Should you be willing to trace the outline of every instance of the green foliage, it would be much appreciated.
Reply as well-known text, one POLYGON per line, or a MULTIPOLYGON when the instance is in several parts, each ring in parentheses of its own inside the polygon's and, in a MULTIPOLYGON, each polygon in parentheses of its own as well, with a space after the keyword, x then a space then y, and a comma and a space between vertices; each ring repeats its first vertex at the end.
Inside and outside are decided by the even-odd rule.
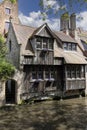
POLYGON ((17 0, 9 0, 13 3, 16 3, 17 0))
POLYGON ((15 67, 13 65, 9 63, 5 60, 0 59, 0 80, 5 80, 12 76, 13 75, 15 71, 15 67))
POLYGON ((64 19, 68 20, 69 18, 69 13, 67 12, 63 14, 62 17, 64 19))
POLYGON ((6 54, 7 49, 6 48, 5 41, 4 37, 0 34, 0 58, 4 58, 6 54))
POLYGON ((0 80, 4 80, 11 76, 14 72, 15 71, 15 67, 11 64, 9 63, 5 60, 5 56, 7 51, 5 43, 5 41, 4 37, 0 34, 0 80))
MULTIPOLYGON (((87 8, 87 0, 67 0, 67 3, 66 0, 55 0, 54 3, 54 4, 49 1, 51 0, 44 0, 46 1, 40 0, 39 1, 39 6, 40 6, 43 13, 42 14, 43 17, 45 16, 43 14, 50 15, 52 15, 53 18, 53 15, 57 15, 57 17, 65 13, 65 12, 69 12, 67 13, 71 14, 76 12, 76 8, 78 10, 78 14, 81 14, 79 13, 83 10, 83 6, 85 8, 87 8), (50 14, 48 13, 51 12, 50 14)), ((64 16, 65 19, 66 17, 69 18, 67 16, 64 16)))

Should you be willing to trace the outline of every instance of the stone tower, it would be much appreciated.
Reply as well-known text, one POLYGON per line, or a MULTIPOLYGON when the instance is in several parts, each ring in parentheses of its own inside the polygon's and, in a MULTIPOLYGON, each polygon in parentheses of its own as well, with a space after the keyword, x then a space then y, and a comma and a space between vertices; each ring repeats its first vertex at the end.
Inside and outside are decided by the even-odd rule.
POLYGON ((0 4, 0 34, 5 35, 3 34, 7 33, 9 26, 10 22, 10 18, 12 18, 12 21, 16 23, 19 23, 18 14, 18 1, 15 3, 14 4, 9 1, 11 0, 3 0, 0 4))

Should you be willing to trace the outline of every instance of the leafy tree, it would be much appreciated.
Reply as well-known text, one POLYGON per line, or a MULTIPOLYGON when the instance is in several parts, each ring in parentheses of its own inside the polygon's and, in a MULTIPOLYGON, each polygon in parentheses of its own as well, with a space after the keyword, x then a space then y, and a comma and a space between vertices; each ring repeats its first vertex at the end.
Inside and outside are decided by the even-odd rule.
POLYGON ((17 0, 9 0, 13 3, 16 3, 17 0))
POLYGON ((83 9, 84 7, 86 10, 87 6, 87 0, 40 0, 39 3, 40 7, 41 7, 43 19, 45 20, 46 16, 50 15, 54 16, 52 15, 59 15, 60 17, 60 15, 65 13, 68 12, 69 14, 73 13, 78 12, 79 15, 80 13, 83 9))
POLYGON ((13 65, 6 61, 5 56, 7 51, 5 43, 5 40, 1 34, 0 36, 0 80, 4 80, 8 78, 14 73, 15 69, 15 67, 13 65))

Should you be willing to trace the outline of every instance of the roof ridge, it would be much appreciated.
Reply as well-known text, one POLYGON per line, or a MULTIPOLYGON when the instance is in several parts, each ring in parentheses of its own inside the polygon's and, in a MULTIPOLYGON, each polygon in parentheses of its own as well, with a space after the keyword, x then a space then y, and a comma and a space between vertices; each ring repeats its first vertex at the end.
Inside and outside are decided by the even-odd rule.
POLYGON ((28 27, 35 29, 37 29, 37 27, 30 26, 22 24, 14 23, 11 24, 16 25, 28 27))

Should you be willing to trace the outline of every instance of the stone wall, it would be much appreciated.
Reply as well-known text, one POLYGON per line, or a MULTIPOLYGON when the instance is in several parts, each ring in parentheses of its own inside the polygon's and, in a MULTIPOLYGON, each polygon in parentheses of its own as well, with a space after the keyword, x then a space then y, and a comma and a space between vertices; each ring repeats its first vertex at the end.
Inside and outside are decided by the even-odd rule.
POLYGON ((9 62, 11 63, 17 68, 19 68, 20 62, 20 46, 17 42, 17 40, 15 34, 12 32, 14 32, 12 27, 11 27, 8 34, 7 43, 6 41, 7 50, 8 54, 7 52, 7 60, 11 61, 9 62))

